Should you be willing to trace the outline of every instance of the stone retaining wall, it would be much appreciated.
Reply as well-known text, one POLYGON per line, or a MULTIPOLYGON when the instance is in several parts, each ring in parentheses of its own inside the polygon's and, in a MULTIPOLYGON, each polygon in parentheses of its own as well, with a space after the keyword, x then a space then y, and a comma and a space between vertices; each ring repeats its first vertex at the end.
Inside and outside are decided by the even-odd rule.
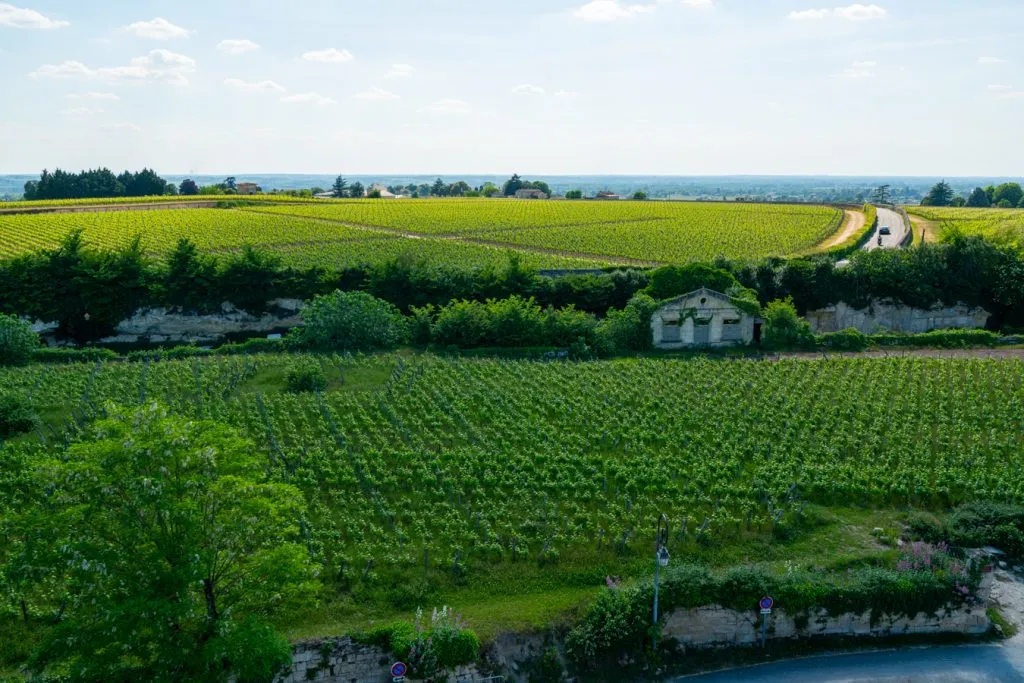
POLYGON ((980 308, 973 308, 963 305, 928 310, 918 309, 896 304, 874 303, 863 309, 856 309, 842 302, 835 305, 806 313, 806 318, 813 332, 817 334, 836 332, 852 328, 866 334, 889 332, 916 334, 941 329, 973 329, 984 328, 991 314, 980 308))

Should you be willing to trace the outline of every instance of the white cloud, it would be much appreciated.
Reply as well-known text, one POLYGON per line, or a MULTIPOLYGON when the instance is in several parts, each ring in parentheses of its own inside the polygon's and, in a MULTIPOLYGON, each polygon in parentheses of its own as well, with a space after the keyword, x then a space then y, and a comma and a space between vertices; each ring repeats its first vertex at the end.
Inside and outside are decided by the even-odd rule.
POLYGON ((858 4, 853 4, 849 6, 837 8, 833 11, 836 17, 853 21, 859 21, 879 19, 885 18, 888 14, 887 10, 875 4, 868 5, 858 4))
POLYGON ((386 75, 389 78, 398 78, 410 76, 415 71, 414 67, 408 64, 393 64, 386 75))
POLYGON ((78 61, 68 60, 56 65, 42 65, 29 75, 38 78, 47 78, 103 81, 113 83, 143 83, 149 81, 157 81, 177 85, 188 85, 186 75, 195 72, 196 62, 192 58, 163 49, 153 49, 145 56, 133 58, 129 64, 124 66, 92 68, 78 61))
POLYGON ((854 61, 850 67, 835 75, 836 78, 859 79, 871 78, 876 75, 874 70, 877 65, 875 61, 854 61))
POLYGON ((331 48, 323 50, 306 52, 302 55, 302 59, 307 61, 333 63, 343 63, 352 61, 355 57, 346 49, 339 50, 335 48, 331 48))
POLYGON ((542 95, 546 92, 544 88, 536 85, 528 84, 522 84, 513 88, 514 93, 522 95, 542 95))
POLYGON ((875 4, 868 5, 860 4, 853 4, 848 6, 831 9, 810 9, 799 11, 794 11, 789 14, 789 19, 794 21, 817 20, 823 20, 829 18, 837 18, 852 21, 862 21, 886 18, 888 14, 887 10, 875 4))
POLYGON ((282 97, 280 101, 284 103, 305 103, 319 105, 331 105, 337 103, 332 98, 324 96, 314 92, 309 92, 282 97))
POLYGON ((106 113, 106 110, 100 108, 78 107, 63 110, 61 113, 67 116, 74 117, 90 116, 91 115, 106 113))
POLYGON ((421 111, 429 113, 456 114, 464 114, 469 113, 469 106, 466 102, 456 99, 445 98, 441 99, 422 108, 421 111))
POLYGON ((70 25, 69 21, 55 20, 51 19, 34 10, 23 8, 19 8, 7 3, 0 3, 0 26, 5 26, 23 29, 34 29, 47 30, 65 27, 70 25))
POLYGON ((714 6, 714 0, 682 0, 682 4, 687 7, 704 9, 702 8, 710 8, 714 6))
POLYGON ((982 56, 976 61, 980 65, 997 65, 1006 64, 1006 60, 1001 58, 994 57, 988 56, 982 56))
POLYGON ((864 69, 869 68, 873 68, 877 66, 877 62, 873 61, 856 61, 851 65, 855 68, 859 68, 864 69))
POLYGON ((219 42, 216 47, 217 50, 225 54, 234 55, 242 54, 256 50, 260 47, 257 43, 247 39, 226 39, 219 42))
POLYGON ((601 22, 608 22, 631 18, 639 14, 650 12, 655 9, 655 5, 624 5, 618 0, 594 0, 580 7, 573 12, 574 16, 584 21, 601 22))
POLYGON ((130 123, 116 123, 103 126, 101 128, 104 132, 125 133, 123 132, 136 133, 141 133, 143 129, 138 125, 130 123))
POLYGON ((375 101, 392 101, 400 99, 400 96, 394 93, 378 87, 372 86, 370 90, 358 93, 354 97, 357 99, 375 101))
POLYGON ((142 21, 133 23, 123 28, 123 30, 137 35, 136 36, 158 40, 187 37, 190 32, 186 29, 175 25, 162 18, 158 17, 148 21, 142 21))
POLYGON ((275 82, 270 80, 256 81, 251 82, 236 78, 228 78, 223 81, 223 84, 243 92, 254 93, 281 92, 285 92, 286 88, 275 82))
POLYGON ((999 92, 1003 92, 1007 91, 1012 90, 1011 86, 999 84, 993 84, 986 87, 990 91, 999 92))
POLYGON ((576 91, 571 91, 562 89, 554 92, 554 96, 558 98, 570 98, 577 97, 580 93, 576 91))
POLYGON ((99 100, 116 101, 121 100, 119 96, 113 93, 99 92, 87 92, 85 93, 70 93, 64 96, 69 99, 78 99, 99 100))

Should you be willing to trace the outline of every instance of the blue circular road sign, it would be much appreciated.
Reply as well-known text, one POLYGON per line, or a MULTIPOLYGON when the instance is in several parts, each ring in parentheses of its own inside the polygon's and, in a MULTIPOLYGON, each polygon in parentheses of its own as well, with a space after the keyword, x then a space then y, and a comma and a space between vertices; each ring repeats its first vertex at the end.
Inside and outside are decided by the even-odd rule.
POLYGON ((759 603, 761 609, 771 609, 774 604, 774 600, 770 597, 766 596, 761 599, 759 603))
POLYGON ((391 668, 391 675, 394 677, 399 677, 404 676, 407 672, 407 665, 401 662, 395 662, 391 668))

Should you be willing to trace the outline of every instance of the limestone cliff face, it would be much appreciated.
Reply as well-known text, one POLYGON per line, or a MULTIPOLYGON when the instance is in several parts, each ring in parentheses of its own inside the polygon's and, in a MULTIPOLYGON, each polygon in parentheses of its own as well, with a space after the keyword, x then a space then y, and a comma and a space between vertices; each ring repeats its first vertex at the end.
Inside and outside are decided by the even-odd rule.
POLYGON ((841 302, 835 305, 814 311, 809 311, 806 317, 814 333, 819 334, 841 331, 852 327, 866 334, 883 332, 920 333, 941 329, 973 329, 984 328, 991 314, 980 308, 973 308, 963 305, 926 310, 888 303, 874 303, 863 309, 856 309, 841 302))

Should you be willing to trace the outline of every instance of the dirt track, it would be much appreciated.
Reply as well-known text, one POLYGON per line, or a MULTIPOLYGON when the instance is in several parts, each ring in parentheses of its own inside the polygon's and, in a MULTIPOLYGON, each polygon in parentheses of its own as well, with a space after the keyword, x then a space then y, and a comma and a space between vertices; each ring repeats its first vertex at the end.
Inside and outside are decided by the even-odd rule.
POLYGON ((844 210, 845 216, 843 224, 840 230, 827 240, 821 244, 819 248, 826 249, 840 244, 863 229, 866 221, 866 216, 862 211, 844 210))

